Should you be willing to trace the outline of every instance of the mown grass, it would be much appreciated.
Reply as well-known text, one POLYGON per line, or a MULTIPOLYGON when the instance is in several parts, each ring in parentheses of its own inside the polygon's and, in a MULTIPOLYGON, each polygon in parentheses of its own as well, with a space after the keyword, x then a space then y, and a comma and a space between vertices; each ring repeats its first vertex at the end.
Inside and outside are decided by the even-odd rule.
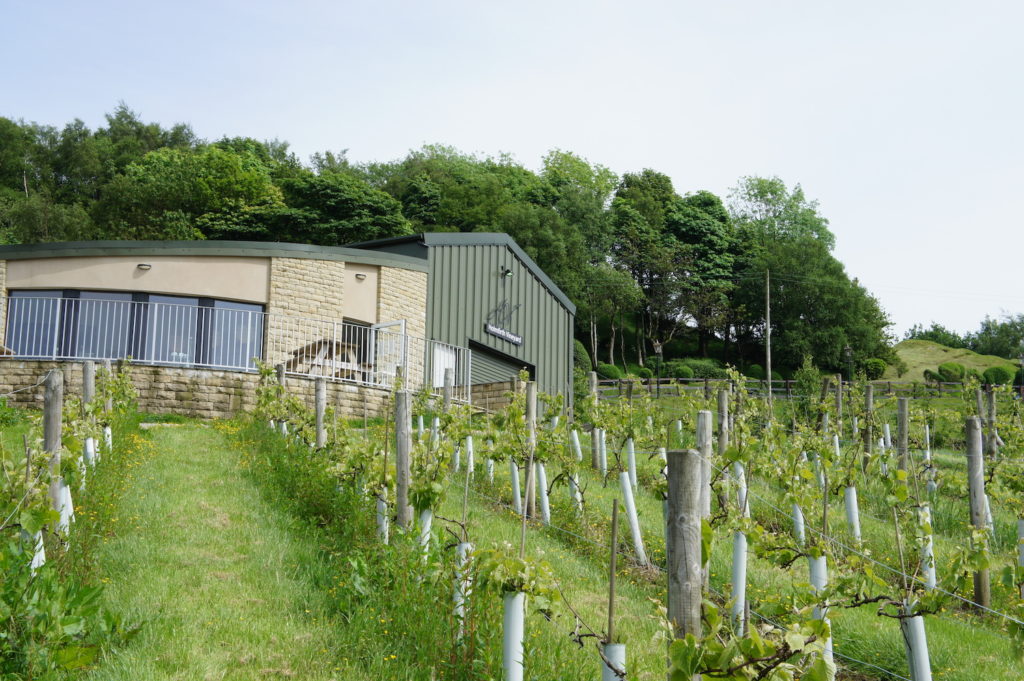
POLYGON ((303 524, 262 498, 250 480, 238 472, 238 450, 230 446, 221 433, 202 425, 151 429, 155 451, 149 459, 125 474, 129 485, 111 520, 122 528, 96 551, 96 563, 106 586, 106 605, 128 620, 143 622, 142 633, 128 646, 110 655, 88 678, 97 680, 220 679, 284 678, 331 679, 343 653, 336 643, 336 624, 327 613, 328 593, 316 587, 316 575, 321 565, 318 542, 303 524))

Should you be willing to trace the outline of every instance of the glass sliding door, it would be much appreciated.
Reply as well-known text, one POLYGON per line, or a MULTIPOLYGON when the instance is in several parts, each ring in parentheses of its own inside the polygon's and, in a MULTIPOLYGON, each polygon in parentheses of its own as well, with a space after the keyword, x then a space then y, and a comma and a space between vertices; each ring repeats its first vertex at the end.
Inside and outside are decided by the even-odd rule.
POLYGON ((253 304, 219 300, 213 300, 211 306, 201 306, 199 319, 200 339, 200 364, 216 367, 255 368, 253 358, 262 358, 263 319, 262 306, 253 304))
POLYGON ((83 358, 122 358, 130 355, 133 348, 132 340, 137 322, 131 293, 80 291, 78 299, 69 298, 64 301, 69 313, 66 318, 74 320, 73 327, 70 323, 66 328, 75 332, 62 334, 62 343, 66 346, 65 353, 68 357, 83 358))
POLYGON ((193 298, 152 294, 148 296, 149 304, 145 338, 141 344, 145 350, 144 360, 156 363, 167 363, 190 366, 196 363, 199 298, 193 298))
POLYGON ((60 314, 62 290, 34 290, 32 291, 11 291, 9 295, 4 345, 18 357, 33 358, 57 357, 59 353, 57 343, 61 318, 60 314))

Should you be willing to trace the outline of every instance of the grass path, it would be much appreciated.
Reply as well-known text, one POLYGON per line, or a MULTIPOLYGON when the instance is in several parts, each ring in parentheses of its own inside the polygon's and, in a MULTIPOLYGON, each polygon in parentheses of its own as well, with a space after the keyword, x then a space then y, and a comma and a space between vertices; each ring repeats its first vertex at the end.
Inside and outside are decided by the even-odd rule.
POLYGON ((325 616, 325 595, 313 587, 306 570, 315 569, 317 542, 291 517, 264 501, 250 480, 236 472, 237 453, 232 451, 223 435, 209 427, 189 426, 156 428, 151 432, 159 452, 140 471, 118 510, 127 527, 100 548, 99 569, 108 578, 107 604, 130 620, 146 622, 140 635, 123 649, 115 651, 89 676, 89 680, 195 680, 299 678, 328 679, 335 675, 335 627, 325 616))

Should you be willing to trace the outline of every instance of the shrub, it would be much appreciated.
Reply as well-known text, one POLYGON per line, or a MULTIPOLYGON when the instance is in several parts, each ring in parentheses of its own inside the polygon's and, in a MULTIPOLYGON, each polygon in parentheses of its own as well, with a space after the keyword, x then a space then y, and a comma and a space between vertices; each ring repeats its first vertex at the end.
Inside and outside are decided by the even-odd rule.
POLYGON ((620 379, 623 377, 623 373, 621 369, 615 365, 598 362, 596 369, 597 373, 603 377, 609 379, 620 379))
POLYGON ((929 369, 923 369, 923 376, 926 382, 927 381, 942 382, 943 379, 941 375, 936 372, 929 369))
POLYGON ((636 367, 635 371, 631 372, 638 377, 644 379, 649 379, 654 377, 654 372, 650 368, 646 367, 636 367))
POLYGON ((692 370, 695 378, 704 378, 721 379, 728 378, 728 374, 718 361, 713 359, 695 358, 688 358, 681 361, 692 370))
POLYGON ((999 365, 990 367, 983 372, 983 382, 992 385, 1003 385, 1011 383, 1014 378, 1015 372, 1013 368, 1005 365, 999 365))
POLYGON ((681 360, 673 360, 665 363, 665 374, 669 377, 679 379, 688 379, 694 377, 694 371, 681 360))
POLYGON ((938 365, 938 373, 944 382, 959 382, 963 381, 967 372, 964 365, 954 362, 948 362, 938 365))
POLYGON ((760 364, 753 364, 748 366, 744 373, 744 375, 751 379, 760 380, 765 380, 765 370, 760 364))
POLYGON ((798 415, 807 423, 811 423, 816 411, 816 405, 821 385, 821 373, 814 365, 812 359, 809 355, 805 355, 801 367, 794 373, 794 381, 793 392, 795 400, 794 407, 798 415))
POLYGON ((593 371, 593 366, 590 356, 582 342, 578 340, 574 340, 574 366, 579 368, 586 372, 593 371))
POLYGON ((870 358, 864 361, 864 370, 868 380, 879 380, 883 375, 887 366, 886 362, 884 360, 877 358, 870 358))

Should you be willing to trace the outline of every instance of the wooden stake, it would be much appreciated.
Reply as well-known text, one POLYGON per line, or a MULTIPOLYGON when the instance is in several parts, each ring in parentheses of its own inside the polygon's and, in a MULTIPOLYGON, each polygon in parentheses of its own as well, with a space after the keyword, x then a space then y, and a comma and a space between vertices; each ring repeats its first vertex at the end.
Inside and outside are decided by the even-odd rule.
POLYGON ((873 384, 867 383, 865 390, 865 425, 863 430, 864 442, 864 455, 862 458, 862 471, 866 474, 873 451, 874 442, 873 423, 873 384))
POLYGON ((898 400, 898 412, 897 416, 898 440, 897 444, 898 462, 898 468, 903 471, 907 470, 909 455, 909 398, 901 397, 898 400))
POLYGON ((95 362, 91 360, 83 361, 82 372, 83 376, 82 389, 82 404, 83 408, 95 399, 95 373, 96 369, 95 362))
POLYGON ((720 389, 717 394, 718 441, 718 453, 721 457, 728 448, 729 442, 729 395, 728 391, 724 389, 720 389))
POLYGON ((536 504, 535 473, 532 463, 536 446, 537 398, 537 385, 535 381, 529 381, 526 385, 526 420, 529 456, 531 463, 527 471, 526 480, 526 515, 531 518, 536 518, 536 504))
MULTIPOLYGON (((986 531, 986 526, 984 476, 984 461, 982 453, 982 434, 980 420, 976 417, 971 417, 966 420, 968 483, 969 488, 970 520, 974 528, 986 531)), ((990 582, 988 568, 974 573, 974 580, 975 602, 985 608, 990 607, 990 582)))
POLYGON ((410 393, 405 390, 399 390, 395 396, 396 462, 396 493, 397 525, 404 530, 410 529, 413 517, 413 510, 409 504, 409 490, 411 479, 411 461, 412 441, 410 403, 410 393))
POLYGON ((316 440, 315 445, 317 449, 321 449, 325 447, 327 442, 327 434, 324 421, 326 409, 327 396, 326 391, 326 379, 323 377, 318 377, 315 381, 315 420, 316 440))
POLYGON ((50 454, 49 466, 51 475, 51 482, 49 488, 49 496, 52 508, 59 512, 62 504, 61 493, 62 480, 60 475, 62 438, 62 418, 64 383, 64 377, 62 369, 58 367, 51 370, 46 376, 44 384, 44 409, 43 416, 44 450, 50 454))
POLYGON ((443 409, 446 414, 450 409, 453 396, 454 378, 454 369, 450 367, 444 369, 443 382, 443 409))
POLYGON ((668 452, 668 523, 667 534, 668 586, 668 615, 674 629, 676 638, 683 638, 689 633, 701 638, 701 610, 703 594, 701 543, 701 515, 699 505, 701 490, 701 469, 700 454, 695 450, 672 450, 668 452))

